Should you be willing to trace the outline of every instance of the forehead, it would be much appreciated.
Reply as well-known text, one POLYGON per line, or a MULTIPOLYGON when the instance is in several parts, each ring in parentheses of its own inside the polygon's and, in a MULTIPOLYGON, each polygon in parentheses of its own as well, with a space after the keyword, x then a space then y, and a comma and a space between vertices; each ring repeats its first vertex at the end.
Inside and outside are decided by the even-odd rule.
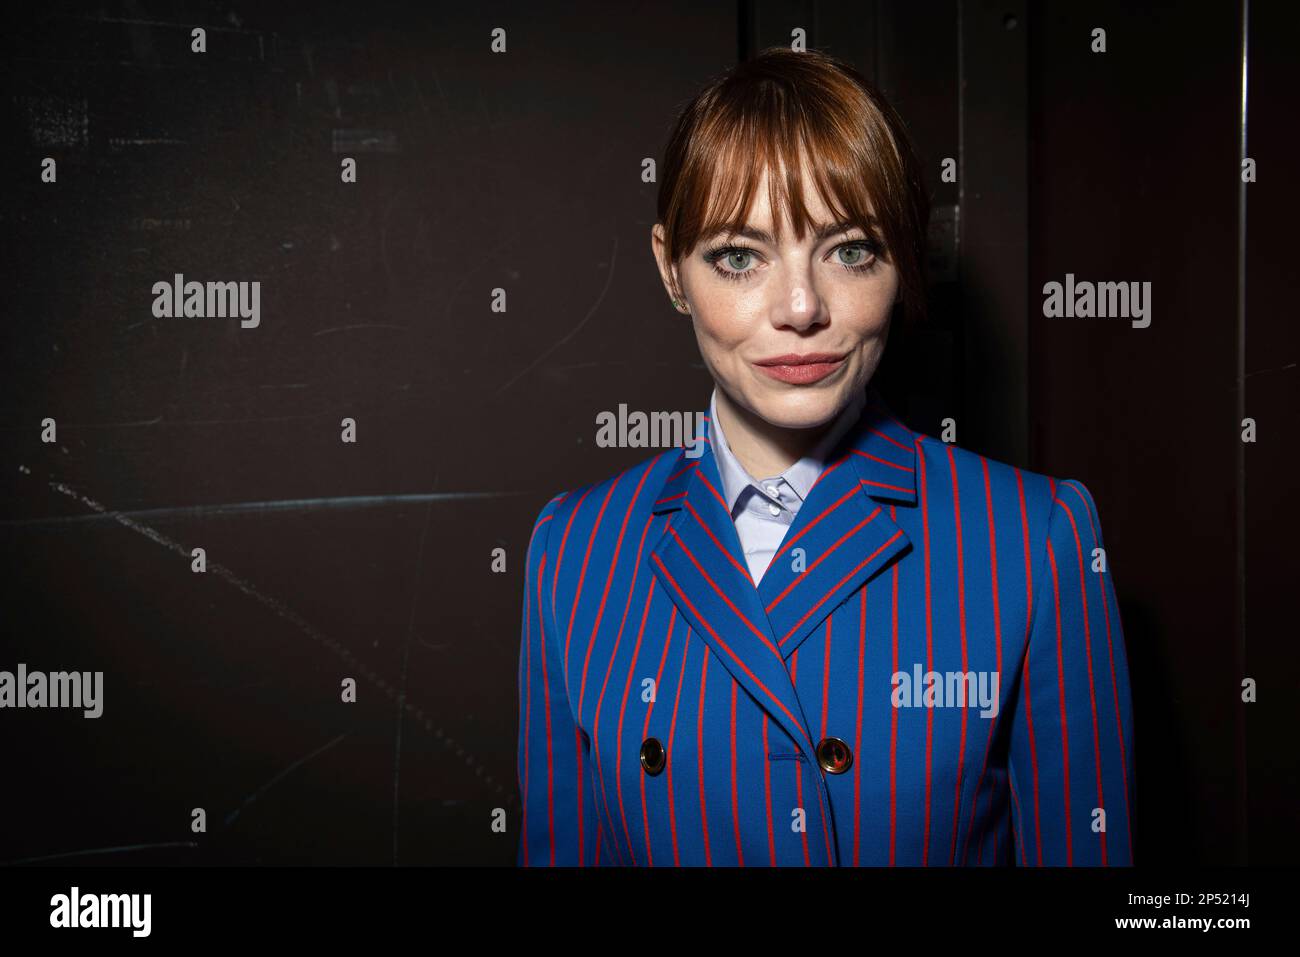
MULTIPOLYGON (((794 188, 786 181, 787 167, 781 162, 763 167, 754 178, 747 215, 740 207, 745 183, 732 180, 731 196, 718 195, 719 183, 715 181, 711 207, 713 215, 704 232, 705 236, 744 236, 764 243, 795 234, 796 201, 801 205, 814 242, 858 225, 852 207, 838 202, 828 204, 819 188, 805 156, 801 162, 799 182, 794 188), (798 198, 786 191, 797 188, 798 198), (773 206, 773 193, 776 197, 776 210, 773 206)), ((864 228, 870 229, 875 222, 874 210, 868 198, 861 214, 864 228)))
POLYGON ((708 201, 698 235, 703 238, 719 235, 746 235, 760 242, 782 242, 789 235, 801 242, 812 231, 814 242, 857 225, 873 234, 876 226, 875 210, 862 182, 854 183, 855 178, 814 163, 806 146, 790 151, 780 147, 742 150, 739 144, 725 155, 717 157, 708 191, 708 201), (798 175, 792 183, 788 161, 798 163, 798 175))
MULTIPOLYGON (((771 224, 774 214, 772 207, 771 196, 774 187, 786 188, 786 168, 781 164, 773 174, 771 167, 764 167, 756 182, 754 200, 749 211, 748 222, 755 224, 771 224), (773 175, 777 181, 773 183, 773 175)), ((836 215, 821 196, 806 163, 801 166, 799 185, 799 197, 804 208, 815 222, 828 221, 836 215)), ((783 220, 788 224, 790 216, 790 208, 782 211, 783 220)))

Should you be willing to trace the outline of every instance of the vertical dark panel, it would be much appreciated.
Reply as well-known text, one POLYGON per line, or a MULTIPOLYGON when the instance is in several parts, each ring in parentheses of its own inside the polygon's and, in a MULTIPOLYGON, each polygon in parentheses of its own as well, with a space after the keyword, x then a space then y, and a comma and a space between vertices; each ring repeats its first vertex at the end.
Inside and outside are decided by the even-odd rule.
POLYGON ((1245 415, 1256 420, 1259 439, 1253 444, 1233 443, 1244 457, 1244 565, 1241 670, 1232 674, 1228 691, 1239 698, 1242 677, 1258 682, 1258 702, 1239 706, 1245 733, 1243 814, 1249 820, 1249 863, 1292 867, 1300 850, 1300 820, 1296 813, 1296 785, 1300 778, 1300 749, 1294 740, 1300 691, 1300 664, 1296 641, 1295 592, 1300 565, 1294 548, 1300 534, 1296 508, 1300 351, 1295 305, 1300 299, 1300 276, 1291 253, 1299 208, 1292 169, 1300 149, 1294 120, 1296 79, 1294 39, 1300 32, 1300 11, 1296 5, 1250 1, 1247 155, 1258 162, 1258 181, 1245 185, 1245 346, 1240 396, 1245 415))
POLYGON ((1238 96, 1237 13, 1232 5, 1208 6, 1187 17, 1182 7, 1037 3, 1030 9, 1030 407, 1037 469, 1085 482, 1097 503, 1121 606, 1135 690, 1139 862, 1233 862, 1237 679, 1233 637, 1234 465, 1235 237, 1238 96), (1152 323, 1142 330, 1124 319, 1044 318, 1042 288, 1049 281, 1065 282, 1067 272, 1087 281, 1151 281, 1152 323), (1090 52, 1091 30, 1107 30, 1107 53, 1090 52))
POLYGON ((1026 33, 1022 3, 959 0, 961 111, 960 212, 960 262, 963 303, 963 368, 962 411, 957 434, 962 445, 1017 464, 1027 462, 1027 325, 1025 296, 1027 263, 1026 33))
POLYGON ((960 269, 960 168, 957 182, 941 182, 942 163, 948 158, 960 160, 959 36, 956 0, 921 5, 904 2, 882 2, 877 15, 876 80, 882 92, 902 115, 921 165, 931 204, 928 267, 929 294, 928 315, 924 324, 892 329, 886 357, 877 374, 878 383, 892 403, 914 428, 937 435, 941 420, 950 415, 964 422, 961 387, 964 362, 960 350, 965 328, 960 269))

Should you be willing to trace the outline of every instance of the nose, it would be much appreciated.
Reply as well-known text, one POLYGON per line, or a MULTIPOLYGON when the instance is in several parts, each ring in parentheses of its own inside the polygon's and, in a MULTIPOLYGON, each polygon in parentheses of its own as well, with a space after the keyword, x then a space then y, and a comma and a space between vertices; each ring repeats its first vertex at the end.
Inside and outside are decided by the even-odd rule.
POLYGON ((805 261, 798 265, 790 264, 785 267, 785 281, 773 284, 772 294, 775 298, 770 307, 771 322, 778 328, 786 328, 801 332, 826 323, 829 319, 824 302, 813 281, 811 263, 805 261))

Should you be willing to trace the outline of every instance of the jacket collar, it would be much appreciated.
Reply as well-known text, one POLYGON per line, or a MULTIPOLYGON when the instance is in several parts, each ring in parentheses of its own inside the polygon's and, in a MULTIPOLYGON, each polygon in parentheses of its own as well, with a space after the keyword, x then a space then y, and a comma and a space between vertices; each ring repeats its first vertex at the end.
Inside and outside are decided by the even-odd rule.
POLYGON ((916 434, 892 416, 873 386, 869 388, 858 419, 836 444, 757 589, 752 582, 730 512, 724 499, 718 462, 705 435, 701 454, 694 460, 680 452, 653 504, 655 514, 672 514, 651 551, 651 564, 661 586, 738 682, 788 731, 816 768, 815 745, 789 675, 787 660, 804 639, 826 621, 831 611, 911 546, 908 537, 890 518, 889 503, 916 504, 916 434))

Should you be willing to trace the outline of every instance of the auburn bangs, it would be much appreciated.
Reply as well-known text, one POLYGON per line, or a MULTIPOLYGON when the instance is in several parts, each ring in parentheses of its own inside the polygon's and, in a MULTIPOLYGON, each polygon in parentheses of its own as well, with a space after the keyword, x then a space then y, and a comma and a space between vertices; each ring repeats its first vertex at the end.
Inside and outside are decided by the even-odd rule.
POLYGON ((814 190, 834 216, 832 222, 861 228, 899 272, 901 302, 906 313, 923 317, 925 300, 924 258, 929 206, 918 165, 900 117, 854 69, 824 54, 772 48, 714 80, 691 101, 678 117, 667 147, 658 196, 658 221, 663 225, 668 258, 676 265, 703 239, 721 233, 733 233, 745 226, 765 169, 770 171, 768 198, 773 214, 774 238, 779 242, 787 220, 801 241, 814 224, 804 202, 804 189, 814 190))

